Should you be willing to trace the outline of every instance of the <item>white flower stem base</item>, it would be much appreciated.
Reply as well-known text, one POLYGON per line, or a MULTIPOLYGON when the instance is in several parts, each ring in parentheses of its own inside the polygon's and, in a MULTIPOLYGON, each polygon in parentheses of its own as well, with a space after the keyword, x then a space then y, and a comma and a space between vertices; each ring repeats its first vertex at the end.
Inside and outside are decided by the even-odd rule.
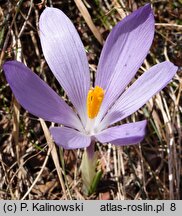
POLYGON ((95 192, 95 191, 100 180, 102 175, 102 171, 101 170, 97 171, 98 157, 98 152, 95 152, 94 149, 94 145, 96 145, 92 142, 90 146, 84 151, 80 168, 81 172, 82 179, 83 183, 83 191, 88 195, 90 195, 95 192))

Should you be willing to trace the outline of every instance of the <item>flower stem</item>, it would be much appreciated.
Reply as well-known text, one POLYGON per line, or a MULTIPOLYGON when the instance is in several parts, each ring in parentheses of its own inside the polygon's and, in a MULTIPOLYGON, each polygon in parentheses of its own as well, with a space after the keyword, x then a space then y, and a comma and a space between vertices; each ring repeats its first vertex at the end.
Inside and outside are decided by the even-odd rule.
POLYGON ((100 170, 97 171, 98 159, 98 152, 95 152, 94 147, 95 149, 95 141, 92 141, 90 146, 86 148, 86 149, 83 154, 82 160, 80 168, 82 177, 83 184, 83 188, 84 192, 88 195, 90 195, 95 192, 96 189, 102 175, 102 171, 100 170))
POLYGON ((89 160, 92 160, 94 158, 95 148, 95 142, 96 141, 92 140, 90 146, 87 147, 86 150, 89 160))

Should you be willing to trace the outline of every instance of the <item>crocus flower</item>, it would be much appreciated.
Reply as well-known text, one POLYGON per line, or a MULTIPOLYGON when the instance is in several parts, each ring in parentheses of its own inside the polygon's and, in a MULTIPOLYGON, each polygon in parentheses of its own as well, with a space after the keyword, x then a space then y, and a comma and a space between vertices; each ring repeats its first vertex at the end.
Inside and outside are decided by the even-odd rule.
POLYGON ((178 68, 170 62, 166 61, 154 66, 144 73, 128 88, 126 88, 140 67, 149 51, 154 35, 154 18, 151 6, 147 4, 126 17, 113 28, 106 41, 103 48, 98 65, 95 82, 95 86, 91 87, 89 68, 87 59, 84 47, 76 30, 72 23, 69 19, 61 10, 47 7, 41 15, 39 24, 41 45, 46 60, 50 68, 70 99, 72 106, 68 106, 64 100, 60 97, 43 81, 39 77, 23 64, 17 61, 7 61, 3 66, 6 78, 15 96, 21 105, 32 114, 48 121, 62 125, 58 127, 51 127, 50 131, 56 144, 66 149, 89 148, 95 139, 102 143, 110 143, 121 146, 132 144, 136 144, 144 138, 145 134, 146 120, 133 123, 124 124, 119 126, 112 125, 122 120, 133 113, 141 107, 155 94, 167 85, 175 74, 178 68))

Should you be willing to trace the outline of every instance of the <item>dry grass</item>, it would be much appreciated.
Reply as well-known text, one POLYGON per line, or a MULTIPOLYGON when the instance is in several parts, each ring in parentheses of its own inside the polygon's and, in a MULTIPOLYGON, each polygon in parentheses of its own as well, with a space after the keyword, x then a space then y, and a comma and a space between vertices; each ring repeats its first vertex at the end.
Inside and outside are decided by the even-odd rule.
MULTIPOLYGON (((168 1, 151 1, 154 10, 156 21, 156 34, 151 50, 137 76, 150 66, 165 60, 170 60, 180 67, 178 73, 166 88, 153 98, 135 114, 126 119, 127 122, 141 120, 145 117, 148 121, 146 138, 139 145, 127 147, 116 147, 112 145, 97 145, 100 156, 100 162, 103 172, 102 181, 96 193, 89 197, 82 193, 82 183, 80 178, 79 167, 82 155, 82 150, 67 151, 56 147, 50 137, 48 128, 51 124, 38 119, 25 111, 17 102, 13 96, 2 71, 0 73, 0 199, 181 199, 182 190, 181 145, 181 117, 182 107, 180 103, 182 86, 180 69, 182 65, 181 38, 182 21, 181 12, 182 5, 180 0, 168 1)), ((38 33, 38 23, 39 17, 44 7, 44 1, 13 1, 9 0, 0 2, 0 46, 1 50, 0 61, 1 66, 6 59, 16 59, 24 62, 62 96, 66 96, 50 71, 42 53, 38 33)), ((107 0, 83 1, 79 0, 71 1, 48 0, 46 4, 62 9, 74 23, 78 30, 87 51, 92 76, 94 76, 102 44, 112 27, 121 19, 140 6, 148 1, 137 1, 131 0, 127 1, 107 0)))

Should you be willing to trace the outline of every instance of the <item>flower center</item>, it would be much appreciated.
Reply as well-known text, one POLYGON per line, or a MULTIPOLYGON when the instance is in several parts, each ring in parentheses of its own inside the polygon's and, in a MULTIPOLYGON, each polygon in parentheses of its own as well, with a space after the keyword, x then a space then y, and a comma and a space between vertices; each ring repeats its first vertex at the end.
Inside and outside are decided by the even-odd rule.
POLYGON ((87 112, 88 116, 90 119, 94 119, 97 116, 104 97, 104 91, 101 87, 97 86, 94 87, 96 88, 91 88, 88 93, 87 98, 87 112))

